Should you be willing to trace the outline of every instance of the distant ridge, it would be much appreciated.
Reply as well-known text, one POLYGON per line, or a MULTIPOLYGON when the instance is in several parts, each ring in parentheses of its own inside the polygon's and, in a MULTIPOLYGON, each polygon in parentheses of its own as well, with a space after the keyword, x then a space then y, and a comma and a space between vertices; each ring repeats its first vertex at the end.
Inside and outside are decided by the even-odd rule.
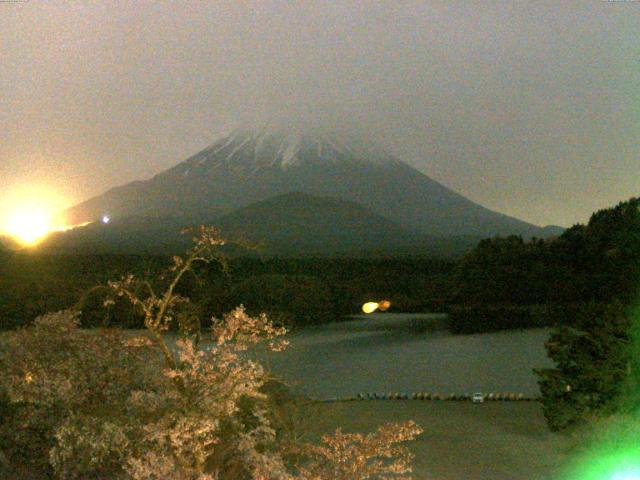
POLYGON ((249 205, 222 217, 216 221, 216 225, 231 235, 244 236, 264 243, 267 250, 271 252, 297 254, 362 252, 376 250, 391 251, 396 246, 405 245, 408 233, 395 223, 355 203, 328 197, 317 197, 297 192, 293 192, 280 195, 249 205))
POLYGON ((70 230, 51 234, 37 249, 38 251, 56 254, 116 254, 157 255, 176 254, 185 252, 190 246, 190 237, 180 234, 186 225, 181 219, 172 218, 126 217, 114 219, 108 224, 97 222, 70 230))
MULTIPOLYGON (((298 257, 329 256, 369 257, 374 256, 428 256, 451 257, 463 254, 474 246, 480 238, 466 237, 442 239, 408 232, 397 224, 355 203, 328 197, 319 197, 292 191, 243 207, 229 214, 203 222, 220 228, 225 237, 247 240, 260 248, 253 251, 235 249, 235 254, 294 256, 298 257)), ((179 233, 187 224, 176 218, 129 217, 114 220, 107 225, 96 223, 62 233, 54 234, 39 247, 40 251, 51 253, 120 254, 174 254, 184 252, 189 246, 190 237, 179 233)))

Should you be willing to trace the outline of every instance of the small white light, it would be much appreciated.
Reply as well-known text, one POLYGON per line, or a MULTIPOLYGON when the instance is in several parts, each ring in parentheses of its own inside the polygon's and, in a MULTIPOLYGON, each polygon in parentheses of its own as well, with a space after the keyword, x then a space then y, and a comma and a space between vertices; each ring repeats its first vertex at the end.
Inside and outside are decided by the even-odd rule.
POLYGON ((104 224, 108 224, 110 221, 110 217, 106 215, 105 214, 102 218, 102 223, 104 224))

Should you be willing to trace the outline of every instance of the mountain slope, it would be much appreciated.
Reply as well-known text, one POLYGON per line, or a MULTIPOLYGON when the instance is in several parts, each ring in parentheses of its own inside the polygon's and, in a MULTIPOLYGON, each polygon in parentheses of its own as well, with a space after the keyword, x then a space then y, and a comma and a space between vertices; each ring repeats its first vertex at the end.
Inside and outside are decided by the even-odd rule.
POLYGON ((189 237, 180 233, 186 225, 181 219, 170 218, 127 217, 114 219, 108 224, 95 222, 88 225, 61 232, 53 233, 48 237, 37 247, 37 251, 59 254, 65 253, 82 254, 145 254, 156 255, 184 253, 190 246, 189 237))
POLYGON ((281 194, 296 191, 318 196, 327 196, 355 202, 395 222, 410 231, 439 236, 465 235, 482 236, 521 234, 528 236, 544 236, 544 230, 536 226, 485 208, 452 191, 384 151, 374 149, 353 139, 339 139, 335 137, 294 135, 280 133, 239 131, 147 181, 140 181, 115 188, 67 211, 70 222, 75 223, 94 220, 107 213, 114 218, 134 216, 155 217, 174 217, 196 222, 226 214, 238 208, 281 194))
POLYGON ((374 250, 393 250, 394 246, 404 243, 408 233, 398 225, 354 203, 327 197, 317 197, 296 192, 276 196, 266 200, 249 205, 222 217, 214 223, 226 233, 263 242, 268 250, 273 252, 306 254, 374 250))
MULTIPOLYGON (((203 222, 220 228, 226 237, 246 240, 259 246, 259 252, 266 255, 299 256, 317 256, 338 255, 359 256, 382 255, 422 255, 450 257, 465 253, 478 242, 480 238, 439 239, 409 232, 393 222, 355 203, 333 198, 320 197, 295 192, 279 195, 241 208, 229 214, 203 222)), ((189 245, 189 237, 178 234, 187 224, 175 218, 128 217, 124 219, 115 219, 107 225, 95 223, 51 236, 39 247, 40 251, 56 253, 176 254, 185 251, 189 245)))

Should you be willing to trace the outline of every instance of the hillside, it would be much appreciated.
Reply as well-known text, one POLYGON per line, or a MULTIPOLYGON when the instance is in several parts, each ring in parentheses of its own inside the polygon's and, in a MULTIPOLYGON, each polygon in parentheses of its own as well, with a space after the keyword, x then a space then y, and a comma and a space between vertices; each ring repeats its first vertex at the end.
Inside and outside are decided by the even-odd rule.
MULTIPOLYGON (((224 234, 232 238, 246 239, 259 245, 259 252, 268 255, 298 256, 331 255, 356 256, 381 255, 417 255, 454 256, 459 255, 472 248, 479 239, 474 237, 461 237, 445 239, 412 233, 395 223, 355 203, 328 197, 318 197, 297 192, 279 195, 247 206, 225 215, 203 221, 221 229, 224 234)), ((108 224, 95 223, 63 233, 53 235, 39 249, 54 253, 139 253, 155 254, 176 253, 188 248, 188 239, 178 233, 189 223, 176 218, 128 217, 123 219, 114 219, 108 224)))

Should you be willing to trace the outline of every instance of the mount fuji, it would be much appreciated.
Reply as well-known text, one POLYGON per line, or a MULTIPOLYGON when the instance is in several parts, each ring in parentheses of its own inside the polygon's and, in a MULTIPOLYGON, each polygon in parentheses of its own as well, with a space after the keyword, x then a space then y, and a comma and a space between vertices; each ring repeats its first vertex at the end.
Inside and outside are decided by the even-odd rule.
POLYGON ((179 219, 185 223, 211 222, 240 208, 280 195, 295 192, 322 197, 334 198, 358 204, 410 232, 438 237, 459 236, 487 237, 497 235, 518 234, 528 237, 545 237, 559 233, 559 227, 540 227, 488 209, 447 188, 384 150, 347 135, 303 134, 264 130, 238 130, 175 166, 145 181, 137 181, 112 189, 66 211, 69 222, 74 224, 95 221, 106 215, 113 219, 131 217, 179 219))

